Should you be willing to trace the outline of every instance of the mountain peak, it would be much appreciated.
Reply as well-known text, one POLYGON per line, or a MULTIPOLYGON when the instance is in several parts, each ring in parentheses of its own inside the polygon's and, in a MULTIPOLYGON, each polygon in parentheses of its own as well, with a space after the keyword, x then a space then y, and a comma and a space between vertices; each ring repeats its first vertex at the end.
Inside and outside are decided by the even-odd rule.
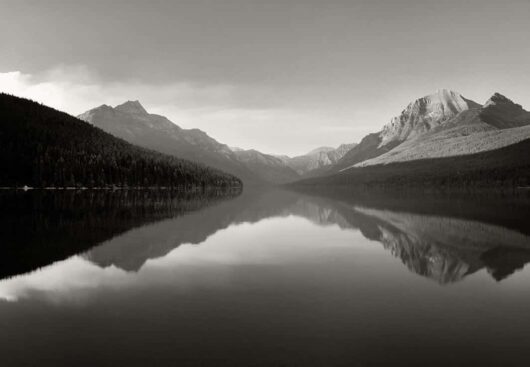
POLYGON ((484 105, 480 115, 481 119, 488 124, 497 128, 501 129, 521 126, 530 125, 530 112, 524 110, 522 106, 516 103, 499 93, 495 93, 484 105))
POLYGON ((466 109, 474 107, 479 107, 478 104, 465 98, 459 93, 453 90, 447 89, 439 89, 434 93, 418 99, 412 103, 438 104, 454 112, 459 112, 466 109))
POLYGON ((140 103, 138 100, 134 100, 136 101, 127 101, 115 107, 115 110, 126 113, 142 115, 147 115, 148 113, 140 103))
POLYGON ((488 99, 484 105, 484 107, 487 107, 491 105, 495 105, 501 103, 508 103, 512 104, 515 103, 503 95, 497 92, 493 94, 493 96, 488 99))
POLYGON ((405 140, 422 134, 444 123, 464 111, 481 107, 478 103, 464 98, 460 93, 447 89, 439 89, 435 93, 419 98, 412 102, 402 111, 400 115, 393 118, 388 124, 384 126, 381 132, 382 146, 393 141, 400 142, 405 140))

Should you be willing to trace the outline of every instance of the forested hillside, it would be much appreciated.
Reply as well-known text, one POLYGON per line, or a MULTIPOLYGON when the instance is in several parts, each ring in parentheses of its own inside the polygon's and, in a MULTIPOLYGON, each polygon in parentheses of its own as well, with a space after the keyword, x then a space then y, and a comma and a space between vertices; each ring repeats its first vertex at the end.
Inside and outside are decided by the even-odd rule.
POLYGON ((451 157, 425 159, 362 167, 353 167, 342 171, 338 174, 299 181, 292 185, 311 186, 333 185, 353 187, 394 187, 409 188, 420 187, 436 189, 453 188, 491 188, 506 187, 513 188, 530 186, 530 138, 518 143, 498 149, 474 154, 451 157))
POLYGON ((176 187, 184 189, 213 186, 241 186, 241 181, 236 177, 208 167, 138 147, 128 143, 65 113, 53 109, 29 100, 5 94, 0 94, 0 186, 5 187, 21 186, 40 187, 149 187, 153 186, 176 187))

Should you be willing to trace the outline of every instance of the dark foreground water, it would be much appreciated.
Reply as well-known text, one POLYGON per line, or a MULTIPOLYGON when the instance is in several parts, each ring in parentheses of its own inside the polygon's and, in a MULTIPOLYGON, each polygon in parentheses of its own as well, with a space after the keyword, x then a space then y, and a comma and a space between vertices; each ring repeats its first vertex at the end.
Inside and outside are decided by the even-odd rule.
POLYGON ((0 264, 0 365, 4 366, 442 366, 530 366, 530 267, 524 267, 530 260, 530 207, 524 194, 514 197, 460 195, 456 197, 424 196, 413 194, 384 195, 362 194, 330 195, 271 191, 253 193, 192 195, 140 192, 2 193, 0 264))

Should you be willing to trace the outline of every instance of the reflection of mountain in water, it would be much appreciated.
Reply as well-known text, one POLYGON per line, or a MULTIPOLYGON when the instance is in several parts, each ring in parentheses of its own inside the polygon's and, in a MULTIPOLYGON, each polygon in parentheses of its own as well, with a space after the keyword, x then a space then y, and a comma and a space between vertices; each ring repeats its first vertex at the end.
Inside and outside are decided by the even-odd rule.
POLYGON ((0 244, 0 278, 27 272, 87 250, 105 241, 125 233, 131 229, 145 224, 195 211, 238 194, 237 192, 210 191, 201 193, 184 193, 173 191, 138 191, 134 190, 104 191, 85 190, 81 191, 47 191, 38 190, 25 192, 1 191, 0 196, 0 244))
POLYGON ((400 200, 395 197, 344 197, 340 200, 320 198, 322 205, 332 205, 338 213, 328 218, 342 218, 336 223, 343 227, 345 222, 352 228, 359 229, 366 238, 379 242, 413 272, 444 284, 458 281, 484 267, 497 280, 502 280, 530 261, 530 243, 529 228, 524 218, 530 218, 530 205, 527 197, 490 197, 480 196, 469 199, 420 195, 416 197, 406 197, 400 200))
POLYGON ((165 256, 171 251, 182 244, 199 244, 203 242, 211 235, 234 224, 249 222, 253 223, 268 217, 281 216, 289 214, 286 210, 296 199, 297 195, 281 191, 269 196, 267 191, 259 193, 244 193, 240 196, 231 200, 227 200, 200 212, 189 212, 177 219, 161 221, 132 230, 119 237, 106 242, 87 252, 84 256, 92 262, 103 267, 113 265, 128 271, 138 271, 147 260, 165 256))
MULTIPOLYGON (((460 201, 451 211, 450 206, 444 205, 441 211, 436 201, 430 207, 426 201, 409 200, 393 201, 393 210, 384 209, 385 200, 359 203, 350 197, 339 200, 284 191, 266 191, 253 193, 246 193, 232 200, 223 202, 198 213, 189 213, 171 221, 164 221, 140 228, 91 250, 85 257, 102 266, 114 265, 128 271, 136 271, 149 259, 165 256, 169 252, 183 243, 199 244, 212 234, 231 225, 246 222, 254 223, 266 218, 293 215, 306 218, 319 225, 337 225, 342 229, 358 229, 366 238, 379 242, 412 271, 444 284, 461 280, 466 276, 485 267, 496 280, 503 279, 530 260, 530 238, 527 233, 522 233, 517 226, 510 228, 495 224, 495 217, 487 215, 487 221, 472 219, 482 213, 474 201, 460 201)), ((520 212, 528 210, 526 205, 519 205, 515 208, 508 205, 511 214, 524 215, 520 212)), ((499 218, 506 219, 501 206, 496 206, 499 218)))
POLYGON ((240 223, 254 223, 270 217, 300 216, 322 226, 336 226, 345 230, 358 230, 368 239, 379 242, 413 272, 444 284, 458 281, 481 269, 485 269, 497 280, 504 279, 530 260, 530 230, 524 218, 530 217, 528 198, 498 197, 457 198, 430 196, 424 197, 352 195, 334 197, 277 190, 273 191, 246 192, 229 200, 219 200, 227 195, 177 196, 153 197, 145 193, 126 192, 115 194, 106 193, 50 194, 33 198, 24 196, 14 199, 0 197, 15 215, 3 218, 4 238, 11 241, 11 245, 4 246, 0 263, 4 276, 30 270, 87 250, 82 256, 101 267, 115 266, 128 271, 138 271, 147 260, 162 257, 182 244, 199 244, 218 231, 240 223))
POLYGON ((377 240, 395 256, 399 258, 413 272, 436 280, 441 283, 455 282, 484 267, 489 267, 491 272, 496 273, 494 261, 484 262, 483 253, 494 254, 497 248, 502 248, 504 253, 516 252, 530 254, 530 238, 524 234, 497 226, 475 221, 435 216, 429 216, 362 208, 355 208, 358 212, 371 217, 378 222, 379 234, 377 240))

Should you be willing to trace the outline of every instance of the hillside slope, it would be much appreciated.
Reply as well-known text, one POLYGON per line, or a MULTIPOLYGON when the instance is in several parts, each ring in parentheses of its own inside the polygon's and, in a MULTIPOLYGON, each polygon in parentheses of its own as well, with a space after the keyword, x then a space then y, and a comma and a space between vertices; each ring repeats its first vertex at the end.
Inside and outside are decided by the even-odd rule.
POLYGON ((300 176, 280 158, 265 154, 252 149, 250 150, 236 150, 234 153, 239 161, 243 163, 251 172, 269 182, 278 183, 285 183, 292 182, 300 178, 300 176))
POLYGON ((469 187, 483 188, 506 187, 525 187, 530 186, 530 138, 499 149, 473 154, 451 157, 423 159, 362 167, 355 167, 345 170, 333 175, 302 180, 293 184, 295 186, 326 186, 333 185, 353 187, 400 187, 405 188, 422 187, 435 189, 469 187))
POLYGON ((357 164, 358 167, 381 164, 385 164, 422 159, 448 157, 465 155, 498 149, 530 138, 530 125, 521 127, 501 130, 492 130, 465 135, 459 134, 459 129, 454 129, 446 131, 421 139, 405 142, 389 152, 378 157, 357 164))
POLYGON ((293 172, 286 174, 287 166, 267 166, 262 170, 256 169, 256 166, 247 166, 247 161, 239 159, 239 156, 226 145, 217 141, 204 132, 198 129, 183 129, 165 117, 148 113, 138 101, 128 101, 115 107, 103 105, 81 114, 79 118, 131 143, 177 157, 204 164, 220 169, 241 178, 246 184, 283 183, 296 179, 297 175, 293 172))
POLYGON ((67 114, 28 100, 5 94, 0 94, 0 186, 62 187, 69 186, 99 187, 108 186, 165 186, 189 188, 199 186, 241 186, 241 181, 234 176, 209 167, 141 148, 130 144, 67 114))
POLYGON ((285 157, 287 156, 280 157, 283 161, 300 175, 305 175, 315 170, 324 169, 335 164, 357 144, 353 143, 351 144, 342 144, 336 148, 328 147, 321 147, 311 151, 306 154, 294 157, 285 157))

